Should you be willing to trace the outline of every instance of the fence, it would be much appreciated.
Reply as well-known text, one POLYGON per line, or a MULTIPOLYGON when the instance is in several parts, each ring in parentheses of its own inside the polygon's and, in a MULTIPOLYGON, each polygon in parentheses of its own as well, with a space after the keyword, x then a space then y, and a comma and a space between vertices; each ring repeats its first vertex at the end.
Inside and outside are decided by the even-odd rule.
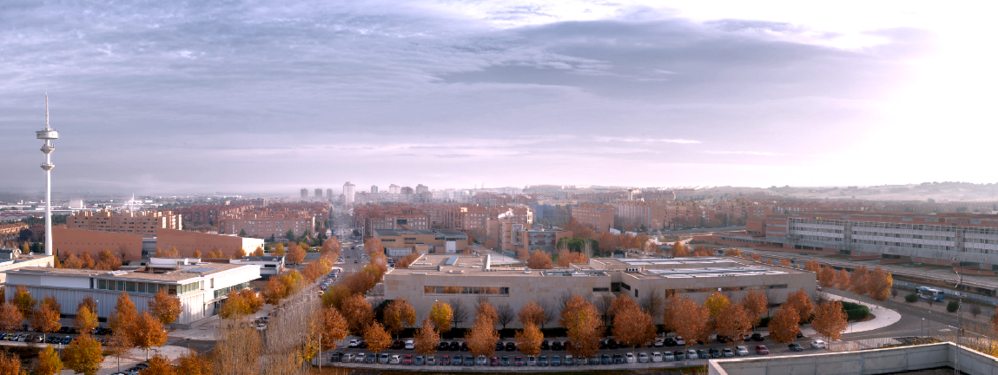
MULTIPOLYGON (((369 363, 357 363, 353 362, 347 363, 329 361, 329 355, 324 353, 322 367, 333 367, 387 371, 424 371, 435 369, 446 372, 481 372, 486 370, 491 373, 502 372, 516 373, 521 372, 529 373, 544 372, 570 372, 576 369, 582 371, 607 371, 630 370, 665 369, 699 367, 706 368, 710 360, 702 359, 667 362, 632 363, 614 364, 554 366, 501 366, 475 365, 471 366, 433 365, 412 365, 369 363)), ((317 357, 312 360, 312 366, 319 366, 317 357)))

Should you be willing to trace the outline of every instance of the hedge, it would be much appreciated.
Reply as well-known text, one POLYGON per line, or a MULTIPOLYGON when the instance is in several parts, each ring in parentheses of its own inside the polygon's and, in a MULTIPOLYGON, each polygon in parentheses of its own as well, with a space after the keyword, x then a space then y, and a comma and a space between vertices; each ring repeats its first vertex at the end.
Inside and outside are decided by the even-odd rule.
POLYGON ((870 312, 868 306, 857 305, 859 306, 851 309, 843 309, 847 315, 847 319, 853 321, 857 320, 861 320, 869 316, 870 312))
POLYGON ((917 301, 918 301, 918 295, 914 293, 911 293, 905 296, 905 301, 909 303, 913 303, 917 301))
POLYGON ((950 301, 947 306, 947 311, 952 313, 956 312, 959 308, 959 302, 957 301, 950 301))

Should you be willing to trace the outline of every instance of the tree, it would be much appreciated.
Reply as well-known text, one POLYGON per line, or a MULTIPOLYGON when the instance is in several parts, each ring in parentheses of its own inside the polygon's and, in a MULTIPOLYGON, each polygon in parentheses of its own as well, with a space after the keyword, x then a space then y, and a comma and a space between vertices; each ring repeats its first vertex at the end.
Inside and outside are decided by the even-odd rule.
POLYGON ((573 252, 567 249, 562 249, 557 253, 558 257, 557 263, 559 267, 564 268, 568 268, 570 264, 577 263, 587 263, 588 259, 585 255, 580 252, 573 252))
POLYGON ((253 314, 260 310, 263 306, 264 302, 260 295, 251 289, 243 289, 239 291, 240 297, 244 300, 246 305, 249 310, 249 314, 253 314))
POLYGON ((208 375, 212 374, 212 369, 211 364, 207 357, 200 355, 195 350, 190 350, 179 358, 179 362, 176 369, 176 373, 187 375, 208 375))
POLYGON ((182 311, 180 301, 178 297, 169 295, 166 289, 160 288, 154 296, 153 300, 148 302, 149 310, 155 318, 156 317, 164 325, 174 322, 182 311))
POLYGON ((420 255, 416 253, 409 253, 397 261, 395 267, 398 268, 408 268, 414 261, 418 259, 420 255))
POLYGON ((761 262, 761 255, 757 254, 753 254, 752 253, 751 258, 753 261, 761 262))
POLYGON ((798 322, 804 322, 808 320, 814 311, 814 304, 804 290, 802 288, 797 291, 790 293, 787 298, 786 304, 790 305, 799 314, 799 318, 798 322))
POLYGON ((820 269, 821 267, 819 263, 815 260, 811 260, 805 264, 805 270, 817 273, 820 269))
POLYGON ((664 293, 658 290, 653 289, 643 294, 640 304, 641 308, 651 316, 654 321, 659 318, 662 313, 665 302, 664 293))
POLYGON ((784 267, 791 267, 792 265, 792 263, 787 259, 781 259, 780 261, 780 265, 784 267))
POLYGON ((690 257, 691 254, 688 248, 679 241, 675 241, 670 250, 670 254, 674 257, 690 257))
POLYGON ((152 358, 148 360, 149 366, 147 369, 141 371, 141 375, 175 375, 176 373, 173 367, 170 363, 170 361, 156 353, 152 358))
POLYGON ((273 252, 275 256, 281 257, 286 255, 286 251, 284 246, 280 243, 278 243, 275 248, 273 252))
POLYGON ((415 324, 416 316, 416 312, 409 302, 404 299, 397 299, 390 302, 384 310, 382 321, 390 334, 397 335, 403 329, 411 326, 415 324))
POLYGON ((81 301, 78 305, 78 311, 80 307, 87 306, 91 312, 96 312, 97 310, 97 301, 89 294, 87 294, 81 301))
POLYGON ((35 370, 35 374, 40 375, 52 375, 59 374, 63 368, 63 364, 59 356, 51 345, 46 345, 44 349, 39 352, 38 360, 38 364, 35 370))
POLYGON ((842 303, 838 300, 825 302, 817 307, 814 318, 812 321, 812 326, 826 341, 839 340, 847 325, 847 314, 844 312, 842 303))
POLYGON ((0 374, 7 375, 16 375, 23 374, 20 368, 21 364, 21 358, 16 354, 10 353, 6 351, 0 351, 0 374))
POLYGON ((78 307, 77 315, 74 319, 74 326, 78 331, 83 333, 92 332, 93 329, 98 326, 98 318, 96 314, 90 310, 88 306, 80 304, 82 305, 78 307))
POLYGON ((386 332, 381 324, 377 322, 374 322, 368 326, 364 332, 364 339, 367 343, 368 349, 376 353, 380 352, 388 348, 391 343, 391 336, 386 332))
POLYGON ((227 295, 223 305, 221 307, 218 314, 220 318, 225 319, 238 318, 250 314, 250 308, 247 303, 237 291, 231 290, 227 295))
POLYGON ((507 303, 502 303, 496 306, 496 310, 497 318, 496 323, 500 324, 505 331, 508 324, 513 322, 516 317, 514 311, 511 306, 507 303))
POLYGON ((202 252, 199 250, 195 250, 193 254, 193 257, 198 259, 202 258, 202 252))
POLYGON ((835 271, 830 267, 824 266, 817 272, 816 277, 819 283, 822 288, 829 288, 834 287, 835 283, 835 271))
POLYGON ((98 260, 94 266, 94 269, 101 270, 120 270, 122 263, 121 258, 112 254, 110 250, 102 249, 99 253, 98 260))
POLYGON ((850 278, 851 280, 849 273, 845 269, 841 269, 835 276, 835 283, 838 290, 844 291, 849 290, 850 278))
POLYGON ((0 307, 0 330, 10 333, 21 329, 22 323, 24 321, 24 317, 16 306, 9 302, 4 302, 0 307))
POLYGON ((165 344, 167 338, 167 334, 161 322, 147 311, 144 311, 136 321, 130 334, 133 344, 137 347, 145 350, 148 358, 148 353, 149 349, 155 346, 161 346, 165 344))
POLYGON ((890 296, 893 283, 893 279, 891 274, 880 267, 876 267, 870 274, 868 278, 868 295, 874 300, 880 302, 884 301, 890 296))
POLYGON ((342 315, 346 318, 350 331, 357 335, 363 334, 366 328, 370 325, 374 318, 371 304, 361 295, 355 294, 343 301, 341 311, 342 315))
POLYGON ((666 313, 668 327, 672 328, 677 335, 685 338, 687 347, 693 345, 698 341, 706 341, 706 333, 708 329, 710 317, 710 309, 705 305, 697 305, 695 301, 685 296, 674 296, 670 300, 666 313))
POLYGON ((850 280, 850 286, 849 290, 854 293, 858 295, 863 295, 868 293, 869 285, 868 281, 869 273, 866 267, 861 265, 855 268, 851 275, 850 280))
POLYGON ((742 334, 747 333, 752 327, 754 319, 749 315, 749 311, 745 308, 743 304, 728 304, 721 312, 714 322, 714 327, 717 332, 717 334, 731 338, 732 345, 741 343, 742 334))
POLYGON ((643 311, 635 305, 627 307, 623 310, 615 310, 614 323, 612 330, 612 335, 623 345, 632 347, 643 346, 654 339, 657 331, 651 315, 643 311))
POLYGON ((82 264, 82 268, 87 269, 93 269, 95 266, 95 262, 91 256, 89 252, 83 252, 81 257, 80 258, 82 264))
POLYGON ((61 329, 60 318, 60 314, 61 308, 56 301, 54 297, 50 296, 46 296, 43 300, 33 312, 30 318, 32 326, 43 333, 44 338, 47 334, 61 329))
POLYGON ((213 362, 212 366, 221 373, 236 375, 256 375, 262 372, 259 367, 261 363, 260 358, 263 350, 261 336, 256 329, 240 322, 233 321, 220 324, 217 343, 212 353, 213 362))
POLYGON ((298 245, 292 244, 287 255, 287 261, 294 264, 299 264, 303 262, 305 258, 306 254, 305 249, 298 245))
POLYGON ((334 308, 325 308, 322 312, 322 322, 321 345, 323 350, 332 350, 336 348, 336 342, 344 339, 348 333, 348 324, 346 319, 334 308))
POLYGON ((81 373, 87 375, 95 375, 100 369, 104 358, 101 344, 89 335, 81 335, 76 340, 72 341, 64 351, 63 359, 65 360, 66 368, 72 370, 77 373, 81 373))
POLYGON ((437 345, 440 340, 440 335, 435 326, 430 318, 425 318, 421 326, 416 332, 414 336, 414 347, 417 352, 423 355, 431 355, 435 353, 437 349, 437 345))
POLYGON ((798 325, 800 313, 796 311, 792 305, 788 304, 783 304, 777 311, 774 317, 769 323, 770 338, 778 343, 785 344, 794 341, 799 330, 799 325, 798 325))
POLYGON ((23 316, 29 317, 37 302, 31 295, 30 293, 24 285, 18 285, 14 297, 11 302, 14 303, 23 316))
POLYGON ((530 324, 537 326, 543 325, 545 321, 545 309, 533 301, 529 301, 519 310, 518 315, 519 320, 523 326, 530 324))
POLYGON ((346 287, 335 285, 331 285, 322 295, 323 307, 327 308, 332 307, 338 309, 342 307, 342 302, 351 296, 350 291, 346 287))
POLYGON ((264 256, 265 253, 263 248, 261 246, 257 246, 252 253, 252 256, 256 256, 258 257, 260 256, 264 256))
POLYGON ((735 249, 728 251, 725 255, 732 257, 741 257, 742 254, 741 254, 739 249, 735 248, 735 249))
POLYGON ((979 316, 982 312, 982 310, 980 306, 976 304, 971 304, 969 307, 969 311, 971 315, 975 318, 979 316))
POLYGON ((532 322, 524 323, 524 328, 521 330, 516 332, 514 336, 516 343, 517 350, 518 350, 525 355, 530 355, 535 356, 539 354, 542 341, 545 338, 539 328, 532 322))
POLYGON ((486 299, 480 300, 478 305, 475 306, 476 314, 476 319, 483 318, 488 320, 494 325, 498 320, 498 314, 497 312, 486 299))
POLYGON ((568 341, 572 343, 568 351, 577 358, 588 358, 594 356, 599 348, 599 341, 604 335, 605 328, 597 309, 591 303, 574 294, 561 312, 560 324, 567 329, 568 341))
POLYGON ((431 320, 435 327, 438 327, 440 333, 445 333, 450 331, 450 328, 453 317, 453 312, 451 306, 445 302, 441 301, 436 301, 434 305, 431 308, 429 319, 431 320))
POLYGON ((756 290, 751 290, 743 297, 742 304, 746 312, 751 317, 751 326, 756 327, 761 321, 761 315, 768 313, 769 305, 768 299, 764 293, 756 290))
POLYGON ((638 304, 631 298, 625 294, 621 294, 614 298, 608 311, 608 315, 612 318, 619 312, 622 312, 629 309, 638 309, 638 304))
POLYGON ((288 293, 287 287, 281 281, 279 277, 270 277, 265 285, 262 293, 264 299, 267 304, 277 305, 288 293))
POLYGON ((498 333, 494 328, 494 322, 486 315, 478 315, 475 319, 471 329, 465 333, 465 339, 468 344, 469 350, 473 356, 477 356, 482 355, 488 357, 494 353, 496 344, 499 339, 498 333))
POLYGON ((553 269, 552 261, 550 255, 545 252, 541 250, 535 250, 529 254, 531 255, 527 260, 527 267, 534 269, 553 269))
POLYGON ((715 291, 705 300, 704 305, 709 309, 709 314, 712 319, 717 317, 730 303, 729 298, 717 291, 715 291))
POLYGON ((468 312, 463 303, 460 299, 456 298, 452 298, 448 303, 451 308, 451 319, 454 325, 454 327, 458 327, 461 322, 465 321, 468 317, 468 312))

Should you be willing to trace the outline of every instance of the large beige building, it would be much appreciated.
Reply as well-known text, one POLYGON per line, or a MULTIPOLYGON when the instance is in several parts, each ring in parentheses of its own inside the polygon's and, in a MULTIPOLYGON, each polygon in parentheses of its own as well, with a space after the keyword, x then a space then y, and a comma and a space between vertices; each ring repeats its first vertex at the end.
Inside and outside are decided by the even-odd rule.
POLYGON ((403 256, 411 252, 430 253, 464 253, 468 246, 468 238, 465 233, 454 230, 406 230, 384 229, 374 229, 374 238, 380 240, 385 249, 386 255, 391 256, 403 256))
POLYGON ((67 228, 85 230, 140 235, 144 237, 155 237, 159 229, 167 229, 182 230, 181 215, 174 214, 170 211, 148 211, 136 212, 128 211, 114 212, 105 210, 94 212, 79 212, 67 218, 67 228))
MULTIPOLYGON (((437 301, 461 304, 472 312, 474 304, 483 297, 495 306, 509 305, 516 312, 528 302, 534 301, 547 309, 557 309, 563 299, 574 294, 595 302, 608 299, 620 294, 626 294, 640 301, 655 293, 661 296, 686 295, 702 303, 713 291, 720 291, 733 299, 739 299, 750 290, 764 291, 772 304, 782 304, 790 292, 803 289, 811 296, 815 291, 815 274, 790 268, 768 266, 736 258, 679 258, 669 259, 653 258, 621 259, 603 258, 593 259, 587 264, 573 265, 570 269, 532 270, 521 267, 492 267, 490 256, 440 255, 425 255, 407 268, 391 270, 384 278, 386 299, 404 298, 413 305, 420 320, 427 316, 432 305, 437 301)), ((474 317, 470 315, 462 326, 468 326, 474 317)), ((519 327, 519 322, 513 322, 509 327, 519 327)))
POLYGON ((281 238, 290 230, 296 236, 301 236, 307 231, 314 234, 316 225, 316 218, 314 212, 307 210, 286 211, 274 210, 254 210, 223 217, 218 220, 219 233, 230 234, 239 234, 243 232, 249 237, 266 238, 272 237, 281 238))

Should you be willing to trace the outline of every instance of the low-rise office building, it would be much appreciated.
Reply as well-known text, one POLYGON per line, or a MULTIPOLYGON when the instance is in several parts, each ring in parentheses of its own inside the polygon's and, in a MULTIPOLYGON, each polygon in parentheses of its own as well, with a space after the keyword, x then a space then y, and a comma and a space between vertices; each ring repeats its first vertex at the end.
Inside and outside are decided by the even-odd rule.
POLYGON ((148 266, 132 271, 110 271, 41 267, 26 267, 3 271, 7 279, 3 285, 7 295, 15 295, 17 286, 23 285, 34 298, 39 299, 49 295, 55 297, 62 307, 61 315, 76 315, 78 305, 88 294, 97 301, 97 316, 105 319, 111 314, 121 293, 127 293, 140 313, 146 309, 158 290, 166 290, 171 295, 177 296, 181 303, 181 312, 175 324, 179 326, 187 326, 198 321, 215 315, 229 291, 247 288, 250 282, 260 278, 260 267, 256 265, 238 264, 200 263, 197 259, 152 258, 148 266))
POLYGON ((440 253, 462 253, 466 251, 468 246, 468 238, 465 233, 455 230, 407 230, 385 229, 374 229, 374 238, 380 240, 383 245, 388 256, 402 256, 411 252, 440 253))
POLYGON ((260 267, 260 274, 262 278, 267 278, 279 275, 285 271, 285 256, 247 256, 240 259, 231 259, 230 264, 243 264, 256 265, 260 267))
MULTIPOLYGON (((676 295, 689 296, 701 304, 713 291, 720 291, 736 301, 750 290, 764 291, 772 304, 783 304, 790 292, 803 289, 810 295, 815 294, 815 273, 776 266, 768 266, 736 258, 680 258, 672 259, 650 258, 622 259, 601 258, 593 259, 587 264, 572 265, 571 269, 532 270, 521 267, 491 267, 491 256, 441 255, 425 255, 406 268, 390 270, 384 277, 385 299, 404 298, 413 305, 420 319, 425 318, 436 301, 462 304, 469 310, 482 296, 495 306, 508 305, 516 311, 532 300, 547 309, 557 309, 561 299, 575 294, 594 302, 624 293, 640 301, 654 293, 661 297, 676 295)), ((509 327, 519 327, 519 322, 514 322, 509 327)))
POLYGON ((176 248, 181 257, 195 257, 195 251, 201 251, 203 255, 213 251, 221 251, 225 254, 234 254, 238 248, 248 253, 264 245, 264 240, 260 238, 241 237, 234 235, 223 235, 168 229, 158 229, 156 237, 147 237, 143 235, 53 227, 53 248, 60 257, 65 257, 72 253, 78 256, 87 251, 92 257, 105 249, 127 261, 152 258, 157 248, 164 251, 176 248))

